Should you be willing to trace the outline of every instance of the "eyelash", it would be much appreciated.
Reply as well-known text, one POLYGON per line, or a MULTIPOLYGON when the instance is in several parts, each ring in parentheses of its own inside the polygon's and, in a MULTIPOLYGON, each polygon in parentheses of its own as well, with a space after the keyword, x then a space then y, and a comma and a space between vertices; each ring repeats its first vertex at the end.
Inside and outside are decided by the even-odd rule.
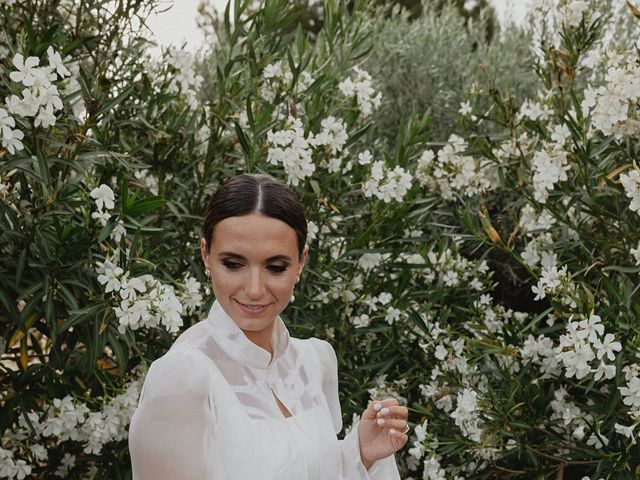
MULTIPOLYGON (((224 267, 230 270, 237 270, 243 266, 243 264, 236 262, 228 260, 223 260, 222 263, 224 267)), ((287 266, 283 265, 269 265, 265 267, 275 274, 279 274, 283 273, 287 270, 287 266)))

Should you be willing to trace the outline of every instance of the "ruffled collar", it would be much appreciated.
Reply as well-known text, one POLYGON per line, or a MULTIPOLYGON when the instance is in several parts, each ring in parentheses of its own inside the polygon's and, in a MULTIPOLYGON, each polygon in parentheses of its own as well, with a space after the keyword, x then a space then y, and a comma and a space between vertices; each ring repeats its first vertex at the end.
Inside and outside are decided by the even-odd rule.
POLYGON ((284 354, 289 344, 289 332, 281 318, 276 318, 272 334, 271 343, 274 351, 273 360, 268 352, 251 341, 216 300, 211 307, 206 321, 213 328, 214 338, 222 350, 230 357, 238 363, 256 368, 265 369, 284 354))

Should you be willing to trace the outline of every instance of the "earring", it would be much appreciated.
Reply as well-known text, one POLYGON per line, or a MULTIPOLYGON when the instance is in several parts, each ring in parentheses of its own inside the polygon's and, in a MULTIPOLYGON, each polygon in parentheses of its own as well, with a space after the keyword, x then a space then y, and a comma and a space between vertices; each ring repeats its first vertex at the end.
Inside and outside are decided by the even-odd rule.
POLYGON ((208 268, 205 268, 205 274, 207 277, 208 279, 210 276, 210 272, 208 268))

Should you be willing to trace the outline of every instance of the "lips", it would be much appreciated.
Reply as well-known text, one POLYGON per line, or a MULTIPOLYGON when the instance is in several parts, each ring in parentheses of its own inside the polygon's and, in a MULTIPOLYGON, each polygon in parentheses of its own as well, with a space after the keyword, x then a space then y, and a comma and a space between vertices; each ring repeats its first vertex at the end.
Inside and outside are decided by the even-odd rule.
POLYGON ((264 305, 260 304, 246 304, 235 300, 239 307, 246 313, 252 315, 258 315, 264 312, 268 308, 269 304, 264 305))

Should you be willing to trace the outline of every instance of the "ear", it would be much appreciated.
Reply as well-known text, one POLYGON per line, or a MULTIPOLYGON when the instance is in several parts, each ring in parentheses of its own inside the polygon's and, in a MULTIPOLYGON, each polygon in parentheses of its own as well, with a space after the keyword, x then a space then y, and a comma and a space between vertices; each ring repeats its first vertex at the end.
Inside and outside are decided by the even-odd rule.
POLYGON ((208 255, 206 247, 206 240, 202 237, 200 243, 200 247, 201 257, 203 262, 206 266, 208 263, 208 255))
POLYGON ((302 256, 299 263, 298 270, 298 276, 300 276, 305 265, 308 257, 308 253, 309 249, 308 245, 305 245, 304 250, 303 248, 302 256))

